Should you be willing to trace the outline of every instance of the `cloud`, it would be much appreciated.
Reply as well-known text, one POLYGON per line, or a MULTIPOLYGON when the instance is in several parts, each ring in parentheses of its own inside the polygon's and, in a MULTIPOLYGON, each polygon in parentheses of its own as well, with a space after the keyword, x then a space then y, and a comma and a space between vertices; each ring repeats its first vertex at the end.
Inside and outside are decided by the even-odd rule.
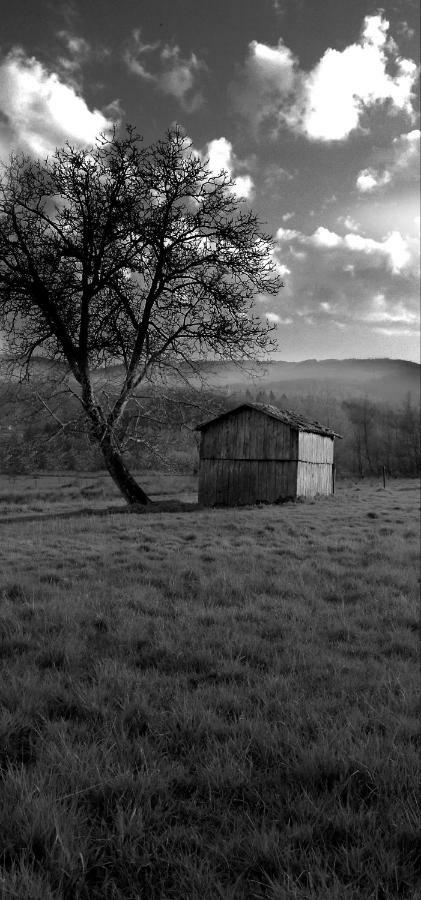
POLYGON ((375 333, 380 334, 387 337, 401 337, 405 336, 412 337, 418 332, 413 329, 408 328, 390 327, 376 327, 372 329, 375 333))
MULTIPOLYGON (((348 255, 359 255, 372 258, 372 264, 377 267, 386 263, 393 275, 397 274, 409 267, 413 261, 414 241, 403 237, 399 231, 394 231, 390 233, 381 241, 350 232, 342 236, 320 225, 312 235, 306 235, 296 230, 280 227, 276 233, 276 239, 282 244, 290 242, 330 251, 337 250, 344 251, 348 255)), ((342 267, 345 268, 345 260, 342 267)))
POLYGON ((391 174, 387 169, 381 174, 373 168, 367 168, 359 172, 356 182, 357 189, 361 192, 364 193, 372 192, 373 190, 386 185, 391 182, 391 174))
POLYGON ((253 199, 254 191, 254 184, 252 178, 247 174, 239 174, 235 175, 233 174, 245 165, 234 155, 232 144, 224 137, 212 140, 208 143, 204 152, 199 154, 203 160, 203 158, 207 159, 210 171, 214 175, 219 175, 222 170, 226 171, 229 176, 234 181, 232 191, 237 198, 253 199))
POLYGON ((175 97, 185 111, 192 114, 203 105, 204 99, 201 93, 195 89, 197 74, 206 69, 205 64, 193 53, 187 58, 182 58, 179 45, 162 45, 160 41, 153 43, 143 43, 140 30, 136 29, 133 33, 132 48, 126 51, 124 59, 130 71, 145 81, 152 84, 163 93, 175 97), (147 65, 145 59, 148 55, 151 65, 147 65))
POLYGON ((332 232, 323 226, 319 226, 314 233, 309 239, 315 246, 331 248, 341 246, 342 240, 340 236, 334 232, 332 232))
POLYGON ((388 36, 389 22, 380 14, 365 17, 359 41, 339 51, 329 47, 313 69, 307 72, 301 69, 298 60, 280 38, 276 47, 252 41, 249 46, 249 54, 245 67, 243 88, 237 88, 237 106, 245 113, 250 113, 257 126, 267 119, 277 131, 282 125, 314 142, 344 141, 353 131, 361 127, 363 114, 382 103, 391 112, 403 112, 413 118, 413 89, 417 76, 417 67, 414 61, 400 56, 395 42, 388 36))
POLYGON ((270 324, 276 324, 289 325, 293 323, 293 319, 290 317, 283 318, 279 315, 270 311, 265 313, 265 317, 270 324))
POLYGON ((78 77, 81 69, 90 57, 92 53, 91 45, 83 37, 77 36, 65 30, 58 32, 57 36, 65 45, 67 53, 65 56, 60 56, 58 60, 58 65, 63 72, 69 77, 78 77))
POLYGON ((249 46, 249 55, 245 64, 241 82, 231 86, 231 92, 234 104, 240 113, 251 119, 257 130, 264 120, 272 121, 277 131, 279 110, 293 105, 299 76, 299 67, 298 60, 280 38, 277 46, 271 47, 253 40, 249 46))
POLYGON ((413 325, 419 321, 419 317, 416 312, 409 310, 402 301, 395 303, 392 307, 387 301, 384 294, 378 294, 373 297, 371 309, 362 317, 363 321, 370 323, 392 323, 396 325, 413 325))
POLYGON ((342 330, 355 324, 366 330, 382 329, 409 330, 413 336, 417 336, 419 317, 419 246, 417 240, 395 231, 378 240, 373 237, 353 232, 341 234, 321 225, 308 235, 299 230, 280 227, 276 235, 278 246, 276 256, 291 270, 287 281, 288 313, 308 324, 310 320, 321 327, 333 326, 342 330))
POLYGON ((91 111, 84 100, 71 85, 65 84, 55 72, 51 73, 34 57, 27 57, 21 49, 13 49, 0 64, 0 111, 2 120, 0 126, 0 157, 4 159, 13 150, 23 150, 37 156, 46 156, 68 140, 80 145, 91 144, 99 133, 111 127, 112 121, 97 109, 91 111))
POLYGON ((369 167, 359 172, 356 182, 356 188, 363 193, 370 193, 384 187, 392 182, 412 180, 419 180, 420 164, 420 130, 415 129, 407 133, 404 133, 394 139, 390 148, 381 152, 382 158, 382 167, 369 167))
POLYGON ((280 227, 276 233, 276 237, 278 241, 283 242, 293 241, 297 239, 302 240, 303 236, 298 230, 280 227))
POLYGON ((338 224, 343 224, 348 231, 354 231, 358 232, 361 228, 360 224, 352 219, 352 217, 348 215, 344 216, 339 216, 337 220, 338 224))
POLYGON ((83 71, 87 64, 93 61, 100 62, 110 56, 110 50, 103 45, 96 43, 93 45, 83 37, 65 29, 58 32, 56 35, 64 49, 60 52, 55 63, 57 74, 64 80, 66 84, 71 85, 77 90, 81 90, 83 82, 83 71))

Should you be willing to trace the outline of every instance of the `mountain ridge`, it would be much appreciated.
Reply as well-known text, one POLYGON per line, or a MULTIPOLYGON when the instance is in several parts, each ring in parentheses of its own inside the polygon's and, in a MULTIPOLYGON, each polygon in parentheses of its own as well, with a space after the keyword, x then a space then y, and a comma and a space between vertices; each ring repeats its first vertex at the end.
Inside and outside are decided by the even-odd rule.
MULTIPOLYGON (((401 403, 409 393, 413 401, 418 402, 420 395, 420 364, 413 361, 380 357, 359 358, 351 357, 347 359, 308 359, 294 362, 281 360, 247 361, 236 363, 230 360, 204 360, 197 363, 201 375, 206 381, 210 389, 237 394, 248 391, 255 394, 261 391, 291 395, 304 394, 311 395, 330 394, 339 398, 364 397, 390 404, 401 403)), ((66 376, 66 366, 61 362, 54 362, 42 357, 34 357, 31 366, 31 374, 34 378, 66 376)), ((96 380, 117 382, 123 377, 123 369, 120 363, 98 370, 94 373, 96 380)), ((0 359, 0 380, 6 380, 14 363, 13 357, 3 355, 0 359)), ((182 365, 180 369, 180 384, 189 374, 188 365, 182 365)), ((190 374, 189 381, 197 386, 199 379, 190 374)), ((171 380, 176 384, 177 378, 171 380)))

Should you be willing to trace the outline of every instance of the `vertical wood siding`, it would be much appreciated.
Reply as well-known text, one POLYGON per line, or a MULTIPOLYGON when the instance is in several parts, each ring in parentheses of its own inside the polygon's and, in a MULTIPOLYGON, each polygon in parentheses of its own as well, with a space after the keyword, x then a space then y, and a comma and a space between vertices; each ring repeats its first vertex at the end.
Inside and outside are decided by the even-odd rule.
POLYGON ((290 426, 260 411, 252 409, 243 409, 211 424, 201 434, 199 482, 199 503, 206 506, 221 505, 230 506, 252 504, 258 502, 275 502, 298 496, 332 493, 333 439, 316 434, 300 432, 290 426))
POLYGON ((311 463, 299 461, 297 465, 297 496, 313 496, 317 494, 322 494, 326 495, 332 493, 332 465, 325 463, 311 463))
POLYGON ((275 502, 289 498, 294 498, 296 494, 296 481, 297 463, 293 461, 261 461, 217 459, 202 459, 200 464, 198 502, 204 506, 223 505, 233 506, 252 504, 258 502, 275 502))
POLYGON ((299 432, 298 451, 298 458, 300 461, 317 463, 326 463, 332 465, 333 461, 333 454, 334 442, 332 438, 313 433, 299 432))
POLYGON ((298 436, 296 431, 289 426, 253 409, 247 409, 215 422, 202 432, 200 455, 202 459, 285 460, 297 458, 298 444, 298 436))

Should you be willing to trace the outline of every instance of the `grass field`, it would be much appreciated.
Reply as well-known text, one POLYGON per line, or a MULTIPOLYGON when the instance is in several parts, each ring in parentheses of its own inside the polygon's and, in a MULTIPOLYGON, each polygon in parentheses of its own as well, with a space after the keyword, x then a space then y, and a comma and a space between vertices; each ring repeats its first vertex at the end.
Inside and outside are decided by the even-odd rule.
POLYGON ((377 484, 338 484, 335 496, 310 502, 227 510, 202 510, 194 506, 195 479, 146 475, 146 487, 154 498, 184 500, 186 505, 132 516, 120 511, 121 501, 104 477, 68 475, 0 480, 0 898, 115 900, 270 898, 274 900, 334 900, 412 898, 419 897, 419 756, 418 697, 419 483, 391 480, 385 491, 377 484))

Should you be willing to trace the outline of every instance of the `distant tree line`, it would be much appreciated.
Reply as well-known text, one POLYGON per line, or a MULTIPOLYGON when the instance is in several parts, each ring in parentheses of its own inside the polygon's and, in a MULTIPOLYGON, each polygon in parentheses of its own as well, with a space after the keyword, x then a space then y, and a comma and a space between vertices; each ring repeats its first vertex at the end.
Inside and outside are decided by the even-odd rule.
POLYGON ((420 424, 420 409, 409 393, 402 404, 391 405, 365 397, 359 398, 338 399, 328 390, 315 395, 279 394, 258 390, 254 392, 247 390, 246 399, 272 404, 280 408, 289 408, 331 427, 343 438, 335 443, 335 459, 338 473, 363 477, 380 475, 384 465, 391 476, 419 476, 421 471, 420 424))
MULTIPOLYGON (((179 472, 195 472, 198 465, 198 435, 194 428, 199 422, 238 402, 249 400, 291 409, 331 427, 343 437, 335 443, 335 457, 338 476, 370 477, 380 475, 384 466, 391 477, 400 476, 413 477, 420 474, 421 465, 419 408, 408 394, 404 402, 393 407, 367 398, 337 399, 328 391, 312 395, 288 394, 256 388, 234 394, 208 393, 201 397, 187 390, 162 393, 152 388, 127 409, 123 425, 126 431, 125 458, 129 466, 135 469, 167 469, 179 472)), ((46 391, 41 384, 38 390, 34 384, 13 385, 4 383, 0 388, 0 472, 12 474, 67 470, 92 471, 104 469, 103 456, 96 442, 90 442, 85 430, 81 425, 78 399, 59 389, 46 391)))

